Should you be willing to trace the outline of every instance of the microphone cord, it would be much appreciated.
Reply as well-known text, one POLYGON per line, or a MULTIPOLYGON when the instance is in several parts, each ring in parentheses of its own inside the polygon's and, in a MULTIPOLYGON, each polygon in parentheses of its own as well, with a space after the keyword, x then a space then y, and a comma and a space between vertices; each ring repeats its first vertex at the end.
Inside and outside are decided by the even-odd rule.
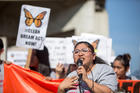
MULTIPOLYGON (((80 79, 79 82, 79 89, 80 93, 84 93, 84 91, 82 91, 81 85, 82 81, 80 79)), ((91 72, 93 83, 91 89, 92 93, 94 93, 92 90, 92 89, 94 86, 93 74, 92 70, 91 72)))
POLYGON ((91 71, 92 78, 93 82, 92 80, 92 85, 91 89, 92 93, 94 93, 92 90, 92 89, 94 86, 94 81, 93 76, 93 72, 91 71))
MULTIPOLYGON (((79 89, 80 93, 84 93, 84 89, 82 92, 81 83, 82 83, 81 79, 77 80, 79 81, 79 89)), ((93 73, 91 69, 90 68, 92 79, 93 80, 92 87, 90 88, 92 92, 93 93, 94 93, 92 90, 93 86, 94 88, 94 84, 93 73)))
POLYGON ((80 93, 82 93, 81 84, 81 80, 79 80, 79 89, 80 93))

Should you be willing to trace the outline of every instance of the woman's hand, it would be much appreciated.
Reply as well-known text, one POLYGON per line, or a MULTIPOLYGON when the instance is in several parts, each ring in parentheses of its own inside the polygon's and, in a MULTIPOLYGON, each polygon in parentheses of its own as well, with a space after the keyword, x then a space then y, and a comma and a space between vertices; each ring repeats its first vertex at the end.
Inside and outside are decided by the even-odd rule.
POLYGON ((64 91, 62 93, 67 89, 74 88, 76 88, 78 83, 77 79, 78 81, 78 77, 76 76, 74 76, 70 78, 66 78, 60 83, 58 91, 59 90, 60 91, 64 91))
POLYGON ((58 63, 55 70, 56 72, 56 77, 57 79, 64 78, 65 77, 65 73, 64 69, 65 69, 63 64, 58 63))
POLYGON ((85 79, 88 79, 86 71, 84 67, 83 66, 79 66, 77 70, 78 75, 82 74, 82 80, 85 81, 87 80, 85 79))
POLYGON ((64 65, 59 63, 58 63, 55 70, 56 70, 56 73, 61 74, 64 70, 64 65))

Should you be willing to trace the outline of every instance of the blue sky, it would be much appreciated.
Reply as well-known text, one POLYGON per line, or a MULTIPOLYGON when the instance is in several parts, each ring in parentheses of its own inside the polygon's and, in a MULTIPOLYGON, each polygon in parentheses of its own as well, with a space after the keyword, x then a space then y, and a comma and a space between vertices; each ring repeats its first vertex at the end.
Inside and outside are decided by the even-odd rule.
POLYGON ((131 73, 132 73, 137 70, 139 70, 140 72, 140 0, 106 0, 106 9, 108 13, 109 17, 109 28, 110 36, 112 39, 112 45, 113 49, 115 52, 115 56, 120 55, 118 54, 130 53, 132 58, 131 61, 131 73))

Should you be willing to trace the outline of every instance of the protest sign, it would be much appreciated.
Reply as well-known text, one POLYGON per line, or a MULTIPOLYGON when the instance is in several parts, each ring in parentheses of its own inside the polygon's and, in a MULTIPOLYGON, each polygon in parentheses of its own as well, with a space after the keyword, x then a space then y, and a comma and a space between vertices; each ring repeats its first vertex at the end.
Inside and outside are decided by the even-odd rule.
POLYGON ((29 48, 40 49, 41 51, 44 47, 43 43, 45 39, 46 33, 47 28, 49 19, 50 11, 50 9, 49 8, 45 8, 39 7, 28 5, 22 5, 21 11, 20 22, 18 32, 16 45, 19 46, 29 48))
POLYGON ((49 57, 51 68, 55 68, 58 63, 63 63, 63 65, 66 61, 65 62, 66 56, 65 57, 66 53, 65 49, 66 51, 66 46, 64 45, 65 41, 65 39, 63 38, 50 38, 48 36, 44 42, 45 46, 48 48, 49 52, 49 57))
POLYGON ((60 63, 65 64, 63 65, 67 67, 68 64, 74 64, 73 57, 73 53, 72 53, 74 46, 72 40, 72 38, 71 37, 63 38, 59 38, 47 37, 44 43, 47 48, 48 48, 49 52, 49 56, 51 67, 51 68, 55 68, 58 63, 60 63))
POLYGON ((118 80, 119 85, 118 92, 116 93, 140 93, 140 80, 118 80))
POLYGON ((94 42, 94 41, 98 39, 101 41, 98 43, 97 52, 96 50, 96 55, 100 57, 105 60, 109 65, 111 61, 110 62, 111 57, 112 47, 112 39, 107 37, 101 36, 103 35, 98 35, 86 33, 82 33, 80 38, 79 39, 80 41, 84 39, 85 40, 89 42, 90 43, 94 42))
POLYGON ((69 37, 65 39, 65 44, 66 48, 65 53, 66 51, 66 63, 69 64, 74 64, 73 55, 74 45, 73 41, 71 37, 69 37))
POLYGON ((14 51, 16 50, 8 50, 7 55, 7 60, 13 62, 13 63, 23 67, 25 66, 27 59, 28 51, 26 50, 23 51, 19 50, 14 51))
POLYGON ((59 61, 60 62, 64 64, 74 64, 73 55, 72 50, 73 52, 74 46, 74 41, 78 41, 76 42, 82 41, 86 41, 92 44, 95 43, 96 45, 95 52, 96 50, 96 55, 100 57, 110 64, 111 55, 112 45, 112 39, 104 37, 105 36, 90 34, 86 34, 86 33, 79 36, 75 36, 64 38, 55 38, 51 37, 47 38, 46 39, 44 43, 47 48, 48 48, 49 52, 49 56, 51 67, 51 68, 55 68, 59 61))

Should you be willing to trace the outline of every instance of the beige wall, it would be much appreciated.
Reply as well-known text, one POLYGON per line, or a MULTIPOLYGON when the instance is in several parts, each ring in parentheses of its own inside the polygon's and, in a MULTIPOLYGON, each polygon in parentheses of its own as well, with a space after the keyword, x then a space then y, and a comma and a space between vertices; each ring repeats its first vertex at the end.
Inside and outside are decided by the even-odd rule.
POLYGON ((101 12, 96 12, 95 9, 95 1, 91 0, 87 0, 79 10, 74 15, 71 19, 71 20, 67 22, 67 24, 63 27, 63 31, 66 31, 73 28, 75 29, 75 35, 80 35, 82 33, 88 33, 97 34, 105 36, 109 37, 107 36, 109 36, 108 25, 108 15, 106 11, 105 10, 101 12))

